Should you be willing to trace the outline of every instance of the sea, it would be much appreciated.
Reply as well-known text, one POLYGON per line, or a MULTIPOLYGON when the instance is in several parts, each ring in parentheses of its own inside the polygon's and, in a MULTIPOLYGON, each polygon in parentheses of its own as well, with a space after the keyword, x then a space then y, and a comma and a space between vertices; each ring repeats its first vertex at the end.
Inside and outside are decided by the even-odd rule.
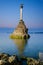
POLYGON ((16 55, 21 57, 22 56, 34 58, 38 59, 41 52, 42 54, 43 52, 43 29, 29 29, 28 32, 29 36, 30 34, 30 38, 28 39, 12 39, 10 38, 10 34, 12 34, 12 32, 16 29, 12 28, 0 28, 0 53, 6 53, 12 55, 16 55))

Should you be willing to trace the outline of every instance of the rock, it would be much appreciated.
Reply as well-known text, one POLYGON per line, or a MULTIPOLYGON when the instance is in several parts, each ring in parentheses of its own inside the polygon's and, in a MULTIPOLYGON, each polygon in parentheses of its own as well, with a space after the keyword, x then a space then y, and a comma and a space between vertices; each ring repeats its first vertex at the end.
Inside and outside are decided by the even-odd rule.
POLYGON ((1 53, 0 56, 0 65, 24 65, 26 62, 26 65, 43 65, 43 61, 37 60, 32 58, 28 58, 23 56, 24 57, 19 57, 19 58, 15 55, 11 56, 7 54, 1 53))
POLYGON ((14 56, 9 57, 8 62, 12 65, 22 65, 22 63, 18 58, 16 55, 12 55, 14 56))
POLYGON ((1 60, 6 60, 7 61, 10 55, 2 53, 1 55, 0 53, 0 60, 3 59, 1 60))
POLYGON ((31 36, 28 34, 28 30, 23 20, 20 20, 20 21, 15 30, 14 31, 10 36, 11 39, 27 39, 31 36))
POLYGON ((27 64, 30 65, 39 65, 39 61, 36 60, 32 58, 27 58, 27 64))
POLYGON ((7 56, 9 55, 4 54, 2 58, 0 58, 7 61, 9 57, 7 56))
POLYGON ((3 53, 0 53, 0 61, 3 55, 3 53))
POLYGON ((17 63, 18 61, 18 59, 16 55, 12 55, 14 56, 9 57, 8 62, 11 63, 17 63))
POLYGON ((6 65, 7 62, 3 60, 0 60, 0 65, 6 65))

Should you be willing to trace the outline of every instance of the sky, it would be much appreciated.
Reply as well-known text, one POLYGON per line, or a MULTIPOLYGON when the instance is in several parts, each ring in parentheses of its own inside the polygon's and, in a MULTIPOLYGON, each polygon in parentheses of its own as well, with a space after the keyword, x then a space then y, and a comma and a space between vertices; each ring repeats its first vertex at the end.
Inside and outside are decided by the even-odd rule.
POLYGON ((26 26, 29 28, 36 28, 43 29, 43 0, 0 0, 0 27, 14 27, 15 28, 18 24, 20 20, 20 4, 23 4, 23 21, 24 21, 26 26))

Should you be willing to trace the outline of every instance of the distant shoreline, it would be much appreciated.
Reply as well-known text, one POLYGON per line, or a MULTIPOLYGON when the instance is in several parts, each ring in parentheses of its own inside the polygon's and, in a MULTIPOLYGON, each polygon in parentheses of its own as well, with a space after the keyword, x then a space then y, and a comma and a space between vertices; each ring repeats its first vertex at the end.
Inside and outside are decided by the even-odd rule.
MULTIPOLYGON (((13 32, 15 28, 11 28, 5 27, 7 28, 3 27, 5 28, 1 27, 0 28, 0 33, 12 33, 13 32)), ((30 34, 43 34, 43 29, 29 29, 28 32, 30 34)))

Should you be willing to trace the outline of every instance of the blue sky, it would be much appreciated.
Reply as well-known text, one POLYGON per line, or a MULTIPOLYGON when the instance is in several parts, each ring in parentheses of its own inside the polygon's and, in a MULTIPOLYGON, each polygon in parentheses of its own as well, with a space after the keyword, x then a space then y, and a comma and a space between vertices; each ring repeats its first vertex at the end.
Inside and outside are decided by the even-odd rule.
POLYGON ((43 30, 43 0, 0 0, 0 27, 14 27, 15 28, 19 22, 20 18, 20 4, 23 3, 24 4, 23 13, 23 19, 27 27, 32 28, 42 28, 43 30))

